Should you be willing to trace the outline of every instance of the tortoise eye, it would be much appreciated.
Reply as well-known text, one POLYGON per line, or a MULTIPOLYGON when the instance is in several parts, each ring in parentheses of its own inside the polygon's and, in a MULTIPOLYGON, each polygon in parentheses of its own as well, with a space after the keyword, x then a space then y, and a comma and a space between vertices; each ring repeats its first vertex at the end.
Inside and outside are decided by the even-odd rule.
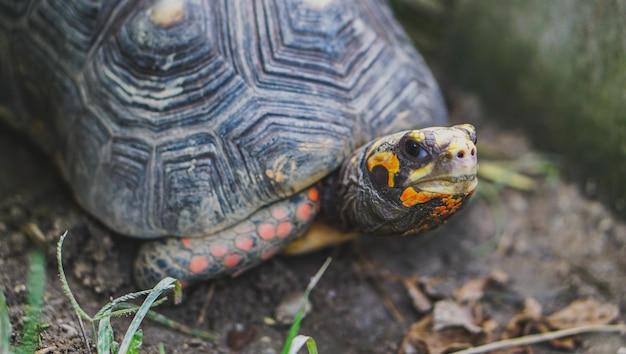
POLYGON ((409 139, 405 141, 404 146, 404 150, 407 155, 415 159, 421 160, 427 157, 428 156, 428 152, 415 141, 410 139, 409 139))

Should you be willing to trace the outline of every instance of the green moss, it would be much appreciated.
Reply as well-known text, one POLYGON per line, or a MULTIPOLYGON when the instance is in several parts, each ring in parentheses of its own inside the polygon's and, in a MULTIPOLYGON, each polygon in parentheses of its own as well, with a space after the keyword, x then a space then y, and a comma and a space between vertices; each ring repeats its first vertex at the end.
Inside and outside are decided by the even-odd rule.
POLYGON ((623 207, 626 197, 626 103, 626 0, 610 1, 566 0, 476 0, 455 1, 450 7, 448 34, 444 42, 444 67, 450 78, 481 94, 500 117, 507 117, 507 122, 526 127, 539 146, 565 155, 583 169, 586 174, 594 177, 611 196, 615 205, 623 207))

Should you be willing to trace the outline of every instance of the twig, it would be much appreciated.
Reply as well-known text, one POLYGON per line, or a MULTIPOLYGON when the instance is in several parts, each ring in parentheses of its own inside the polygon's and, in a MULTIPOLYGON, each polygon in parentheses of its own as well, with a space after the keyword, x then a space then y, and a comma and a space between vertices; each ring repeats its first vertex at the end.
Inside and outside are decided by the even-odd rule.
POLYGON ((207 292, 206 298, 204 303, 198 315, 196 322, 197 325, 200 325, 204 323, 205 319, 206 313, 210 304, 214 293, 215 287, 215 283, 211 283, 207 292))
POLYGON ((40 246, 44 246, 46 243, 46 238, 45 236, 37 224, 33 222, 29 222, 22 227, 22 231, 37 245, 40 246))
POLYGON ((91 346, 88 339, 83 322, 81 317, 76 311, 74 314, 78 320, 80 332, 86 348, 89 354, 91 354, 91 346))
MULTIPOLYGON (((405 326, 407 322, 403 315, 380 282, 376 272, 369 273, 365 272, 364 274, 366 280, 373 288, 381 299, 384 306, 388 312, 395 320, 397 322, 403 326, 405 326)), ((357 248, 358 261, 361 269, 370 270, 375 268, 371 261, 369 261, 361 251, 357 248)))
POLYGON ((601 333, 620 332, 625 335, 626 331, 626 325, 622 324, 616 325, 591 325, 556 331, 538 334, 523 336, 494 342, 483 345, 462 350, 451 353, 452 354, 478 354, 487 353, 492 351, 511 348, 520 346, 524 346, 571 336, 586 333, 601 333))

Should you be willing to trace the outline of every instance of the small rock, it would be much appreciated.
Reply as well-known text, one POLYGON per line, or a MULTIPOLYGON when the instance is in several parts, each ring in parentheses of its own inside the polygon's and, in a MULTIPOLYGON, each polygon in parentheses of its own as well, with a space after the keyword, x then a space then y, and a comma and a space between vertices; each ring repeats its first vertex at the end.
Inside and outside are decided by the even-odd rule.
MULTIPOLYGON (((275 313, 275 317, 278 322, 284 324, 289 324, 293 323, 295 317, 304 299, 303 293, 294 293, 289 295, 280 303, 276 309, 275 313)), ((304 309, 303 318, 312 310, 312 306, 308 298, 304 304, 304 309)))
POLYGON ((474 324, 471 312, 467 307, 463 307, 452 301, 446 300, 436 302, 433 314, 433 328, 435 331, 439 331, 445 328, 454 327, 461 327, 474 334, 482 332, 482 328, 474 324))
POLYGON ((253 326, 245 326, 242 324, 236 324, 234 329, 228 332, 227 337, 227 343, 228 347, 234 351, 239 351, 244 348, 252 342, 256 336, 256 328, 253 326))

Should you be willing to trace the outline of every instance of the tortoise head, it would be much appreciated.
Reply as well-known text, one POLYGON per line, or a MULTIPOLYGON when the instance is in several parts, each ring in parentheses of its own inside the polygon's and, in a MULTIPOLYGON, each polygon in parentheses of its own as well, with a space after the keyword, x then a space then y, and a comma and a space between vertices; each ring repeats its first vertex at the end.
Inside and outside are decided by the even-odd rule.
POLYGON ((362 231, 380 234, 414 234, 436 227, 457 211, 473 192, 477 185, 477 164, 476 133, 474 127, 468 124, 449 127, 433 127, 417 130, 406 131, 379 138, 355 153, 351 162, 342 169, 339 189, 344 205, 340 206, 340 213, 345 222, 362 231), (347 183, 348 180, 354 181, 358 179, 357 183, 347 183))

